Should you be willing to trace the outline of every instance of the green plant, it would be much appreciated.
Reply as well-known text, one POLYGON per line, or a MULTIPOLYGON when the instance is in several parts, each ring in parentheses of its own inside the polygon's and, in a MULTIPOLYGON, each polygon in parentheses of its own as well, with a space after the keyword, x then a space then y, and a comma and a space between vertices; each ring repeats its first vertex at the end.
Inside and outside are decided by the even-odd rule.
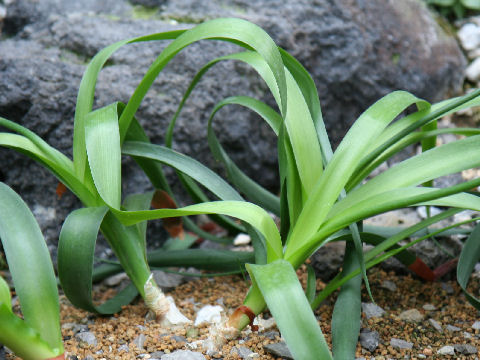
POLYGON ((10 288, 0 275, 0 343, 6 345, 17 355, 26 360, 64 359, 63 343, 60 328, 59 302, 55 276, 49 253, 38 224, 27 206, 17 194, 5 184, 0 182, 0 238, 3 245, 17 295, 20 303, 23 319, 14 314, 12 310, 10 288))
POLYGON ((444 16, 449 16, 453 13, 457 19, 464 18, 468 11, 474 12, 478 12, 480 9, 480 1, 476 0, 426 0, 428 4, 434 6, 444 16))
MULTIPOLYGON (((143 269, 139 282, 128 268, 131 262, 147 258, 144 251, 145 221, 152 219, 207 214, 231 231, 247 231, 252 238, 255 251, 255 264, 247 265, 253 284, 242 306, 229 319, 223 328, 213 329, 211 339, 219 340, 244 328, 268 305, 295 359, 332 358, 312 310, 329 294, 341 287, 332 319, 333 353, 337 359, 353 358, 360 321, 360 291, 363 278, 370 292, 365 270, 392 256, 399 256, 407 263, 415 262, 404 251, 415 242, 447 230, 431 226, 465 208, 480 209, 480 198, 466 191, 480 184, 479 178, 443 189, 423 185, 438 177, 480 165, 479 149, 480 131, 476 129, 436 129, 436 120, 449 113, 480 104, 478 89, 468 95, 432 105, 404 91, 393 92, 376 102, 359 117, 334 153, 329 142, 321 114, 317 91, 309 74, 291 55, 276 46, 272 39, 259 27, 241 19, 215 19, 188 30, 157 34, 119 42, 104 49, 93 58, 84 75, 79 92, 75 122, 73 175, 69 177, 85 185, 94 201, 89 208, 77 210, 66 222, 62 231, 59 254, 80 253, 83 260, 73 272, 69 261, 59 261, 60 279, 64 273, 82 275, 82 282, 76 282, 75 298, 84 298, 78 305, 90 309, 91 264, 95 237, 103 218, 138 242, 126 243, 142 255, 134 256, 114 242, 118 234, 104 231, 121 262, 140 291, 149 273, 143 269), (239 191, 200 163, 171 149, 176 118, 201 77, 220 61, 242 61, 254 68, 270 89, 277 105, 275 109, 253 98, 240 96, 224 99, 214 109, 207 126, 208 142, 214 156, 225 165, 229 180, 239 191), (212 60, 202 68, 192 81, 166 133, 165 146, 151 144, 134 115, 150 86, 166 65, 185 47, 199 40, 221 40, 239 45, 245 51, 212 60), (217 111, 228 105, 243 106, 259 114, 278 136, 278 145, 280 198, 271 194, 245 175, 231 160, 216 138, 212 124, 217 111), (92 112, 96 79, 103 65, 115 50, 129 43, 155 40, 173 40, 162 52, 148 70, 127 104, 115 103, 92 112), (163 173, 161 164, 173 167, 196 204, 177 209, 169 208, 149 210, 152 194, 137 195, 121 204, 120 158, 122 154, 135 159, 156 187, 174 198, 163 173), (348 240, 343 269, 319 294, 315 294, 315 280, 310 271, 309 288, 304 293, 294 272, 314 252, 329 241, 348 240), (445 206, 453 208, 405 229, 397 230, 387 236, 385 229, 375 229, 363 226, 362 219, 394 209, 420 204, 445 206), (423 153, 406 160, 371 180, 363 182, 376 167, 407 146, 422 142, 423 153), (467 137, 433 149, 435 136, 446 133, 463 135, 467 137), (266 210, 281 216, 280 231, 266 210), (415 241, 402 246, 397 243, 413 235, 419 236, 415 241), (373 243, 376 247, 364 254, 361 242, 373 243), (402 112, 414 104, 418 110, 402 118, 402 112), (202 186, 217 197, 217 201, 209 201, 202 186), (90 218, 91 223, 75 222, 77 218, 90 218), (72 248, 67 252, 65 239, 71 239, 72 248), (241 226, 232 221, 229 216, 242 220, 241 226), (246 203, 240 192, 252 201, 246 203)), ((12 141, 6 145, 36 154, 28 147, 12 141)), ((185 218, 185 225, 200 234, 200 229, 185 218)), ((20 133, 13 125, 4 121, 5 126, 20 133)), ((460 272, 467 275, 469 267, 460 272)), ((73 279, 62 284, 74 283, 73 279)))

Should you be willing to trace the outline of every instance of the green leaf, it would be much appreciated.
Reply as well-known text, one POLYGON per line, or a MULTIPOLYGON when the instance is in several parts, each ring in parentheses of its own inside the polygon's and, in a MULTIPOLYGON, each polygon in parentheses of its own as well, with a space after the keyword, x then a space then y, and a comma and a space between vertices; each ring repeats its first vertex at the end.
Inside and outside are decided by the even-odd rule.
MULTIPOLYGON (((356 276, 343 285, 336 300, 332 317, 332 343, 334 359, 351 359, 355 357, 356 346, 358 341, 358 335, 360 330, 361 316, 361 290, 362 280, 361 276, 356 276)), ((355 251, 355 245, 351 242, 347 242, 344 259, 342 274, 341 276, 345 275, 359 267, 359 263, 355 251)))
POLYGON ((318 359, 332 359, 329 349, 319 325, 312 311, 297 277, 296 273, 291 264, 283 260, 278 260, 266 265, 259 265, 247 264, 247 269, 254 282, 259 288, 270 310, 285 341, 294 358, 299 360, 318 359))
POLYGON ((312 266, 308 265, 307 266, 307 287, 305 292, 306 296, 307 299, 309 303, 312 303, 315 297, 316 291, 316 277, 315 272, 312 266))
POLYGON ((62 339, 60 329, 60 309, 58 299, 58 294, 54 271, 48 250, 37 222, 27 206, 16 193, 4 184, 0 183, 0 234, 1 239, 17 295, 20 301, 21 308, 26 324, 40 334, 45 341, 56 351, 63 352, 62 339))
POLYGON ((325 219, 358 163, 364 155, 364 151, 370 146, 370 142, 374 140, 391 121, 407 107, 414 103, 425 104, 424 102, 407 92, 398 91, 387 95, 368 108, 353 125, 335 152, 323 175, 316 184, 303 209, 287 242, 286 257, 305 244, 325 219))
POLYGON ((476 10, 480 10, 480 1, 478 0, 460 0, 461 4, 467 8, 469 9, 476 10))
POLYGON ((4 303, 0 303, 0 342, 10 349, 18 356, 25 360, 31 360, 48 359, 53 358, 63 353, 63 346, 60 348, 52 349, 50 345, 42 339, 39 333, 30 327, 22 320, 12 313, 10 308, 4 303))
POLYGON ((217 202, 202 203, 176 209, 161 209, 145 211, 120 211, 115 209, 111 209, 121 222, 127 225, 132 225, 141 221, 161 218, 205 214, 221 214, 237 218, 249 224, 258 230, 265 239, 266 243, 267 253, 269 261, 273 261, 282 257, 282 246, 279 234, 275 223, 271 217, 261 208, 254 204, 242 201, 215 201, 217 202))
POLYGON ((90 113, 86 118, 85 129, 85 138, 89 164, 95 185, 102 199, 111 207, 119 208, 121 203, 121 160, 120 139, 118 125, 118 114, 117 109, 118 105, 115 103, 90 113))
POLYGON ((480 225, 477 225, 463 246, 457 265, 457 280, 467 299, 477 310, 480 310, 480 300, 467 291, 467 286, 471 275, 476 265, 480 258, 480 225))
POLYGON ((11 296, 10 289, 8 285, 4 279, 0 276, 0 304, 3 303, 11 310, 11 296))
MULTIPOLYGON (((92 273, 95 244, 100 227, 108 210, 105 206, 96 208, 85 208, 76 210, 69 215, 65 221, 60 234, 58 249, 58 267, 60 283, 66 295, 73 305, 85 310, 102 314, 111 314, 120 311, 122 306, 128 304, 137 294, 135 287, 131 285, 123 290, 113 298, 99 306, 94 305, 92 299, 92 273)), ((123 254, 123 256, 130 256, 133 254, 123 254)), ((143 290, 144 281, 140 286, 143 290)), ((132 227, 129 231, 136 231, 132 227)))

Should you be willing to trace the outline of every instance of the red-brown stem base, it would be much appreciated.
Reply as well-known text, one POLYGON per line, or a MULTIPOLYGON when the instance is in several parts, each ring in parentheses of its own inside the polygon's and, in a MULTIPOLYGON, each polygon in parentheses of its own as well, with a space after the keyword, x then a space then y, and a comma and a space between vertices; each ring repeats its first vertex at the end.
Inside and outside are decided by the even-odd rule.
POLYGON ((256 331, 258 330, 258 326, 254 325, 252 325, 256 315, 255 314, 250 308, 244 305, 240 305, 231 316, 228 322, 229 326, 233 327, 238 328, 238 323, 240 322, 240 318, 244 315, 246 315, 249 319, 249 327, 250 325, 252 331, 256 331))
POLYGON ((48 360, 64 360, 65 358, 65 354, 62 354, 58 356, 53 358, 45 359, 48 360))

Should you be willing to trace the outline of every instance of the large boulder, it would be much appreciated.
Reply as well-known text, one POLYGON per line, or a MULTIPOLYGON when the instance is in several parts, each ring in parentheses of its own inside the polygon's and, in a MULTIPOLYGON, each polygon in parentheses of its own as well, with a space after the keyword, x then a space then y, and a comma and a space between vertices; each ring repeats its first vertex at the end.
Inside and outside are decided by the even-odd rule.
MULTIPOLYGON (((6 15, 3 21, 3 35, 0 44, 0 115, 30 128, 59 150, 71 156, 74 111, 77 89, 88 59, 104 47, 118 40, 144 34, 190 27, 199 22, 217 17, 234 16, 247 19, 265 28, 277 43, 298 58, 312 74, 318 87, 325 120, 332 140, 336 145, 354 119, 375 100, 393 90, 404 89, 428 100, 438 100, 458 90, 462 82, 465 61, 454 39, 443 32, 421 1, 347 0, 334 1, 288 0, 165 1, 89 0, 5 0, 6 15)), ((237 94, 256 96, 271 102, 264 84, 257 80, 254 72, 241 64, 231 62, 221 64, 207 75, 193 94, 178 122, 174 147, 195 157, 214 168, 218 168, 209 153, 206 141, 206 120, 214 104, 226 96, 237 94)), ((207 40, 180 53, 164 71, 146 97, 137 115, 154 142, 161 143, 166 126, 190 80, 200 66, 216 56, 237 50, 235 46, 207 40)), ((221 111, 216 126, 220 139, 241 168, 273 191, 277 190, 276 149, 274 134, 255 116, 235 106, 221 111)), ((10 150, 0 149, 0 179, 18 191, 35 210, 50 243, 55 243, 61 223, 69 211, 79 205, 70 194, 59 200, 55 196, 56 181, 47 171, 10 150)), ((130 46, 117 52, 101 74, 97 87, 96 108, 117 100, 126 102, 148 67, 165 44, 145 43, 130 46)), ((127 160, 124 169, 124 191, 139 192, 149 188, 148 180, 127 160)))

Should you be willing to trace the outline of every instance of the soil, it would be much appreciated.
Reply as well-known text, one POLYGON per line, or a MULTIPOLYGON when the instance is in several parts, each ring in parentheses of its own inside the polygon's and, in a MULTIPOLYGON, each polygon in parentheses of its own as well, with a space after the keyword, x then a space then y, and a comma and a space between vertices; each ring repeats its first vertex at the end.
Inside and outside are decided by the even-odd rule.
MULTIPOLYGON (((362 313, 362 328, 378 332, 381 340, 375 351, 369 352, 358 343, 356 356, 371 359, 418 359, 422 358, 435 359, 476 359, 479 354, 450 356, 437 354, 438 350, 446 345, 470 344, 480 350, 480 331, 471 327, 479 317, 479 312, 469 304, 458 285, 453 281, 437 282, 425 282, 411 275, 401 276, 378 269, 370 269, 369 278, 376 304, 385 310, 384 316, 367 319, 362 313), (402 312, 411 309, 417 309, 424 318, 418 322, 409 322, 402 320, 399 316, 402 312), (392 338, 400 339, 413 343, 412 349, 399 350, 389 345, 392 338), (429 319, 435 319, 443 328, 442 333, 434 329, 429 319), (388 289, 381 285, 387 280, 396 284, 396 290, 388 289), (457 330, 448 332, 447 325, 456 326, 457 330)), ((154 320, 150 320, 142 300, 125 307, 122 312, 110 317, 100 317, 74 308, 65 298, 61 296, 61 309, 62 327, 67 359, 84 359, 89 355, 95 359, 116 359, 155 358, 152 353, 157 352, 170 353, 178 349, 191 350, 187 345, 208 336, 208 325, 195 326, 191 325, 170 329, 160 327, 154 320), (76 340, 71 324, 88 324, 88 331, 93 332, 99 342, 95 347, 76 340), (144 349, 139 349, 134 343, 141 333, 145 335, 144 349), (120 349, 128 347, 128 353, 120 349)), ((196 310, 207 304, 216 305, 221 304, 229 313, 240 305, 248 288, 248 282, 240 276, 202 278, 188 282, 167 293, 174 297, 178 307, 187 317, 194 320, 196 310)), ((231 349, 237 346, 245 347, 258 354, 257 359, 280 359, 266 352, 264 346, 271 343, 277 343, 282 341, 277 329, 273 327, 253 334, 250 329, 245 330, 238 339, 228 342, 219 353, 212 356, 204 354, 206 359, 240 359, 231 349)), ((322 330, 330 344, 330 323, 335 294, 316 311, 322 330)), ((475 295, 479 294, 478 279, 473 279, 469 290, 475 295)), ((109 297, 113 291, 105 288, 97 288, 99 297, 109 297)), ((299 270, 299 278, 305 283, 305 273, 299 270)), ((364 290, 362 302, 371 302, 364 290)), ((325 285, 318 280, 317 288, 321 289, 325 285)), ((266 313, 262 316, 268 318, 270 314, 266 313)))

